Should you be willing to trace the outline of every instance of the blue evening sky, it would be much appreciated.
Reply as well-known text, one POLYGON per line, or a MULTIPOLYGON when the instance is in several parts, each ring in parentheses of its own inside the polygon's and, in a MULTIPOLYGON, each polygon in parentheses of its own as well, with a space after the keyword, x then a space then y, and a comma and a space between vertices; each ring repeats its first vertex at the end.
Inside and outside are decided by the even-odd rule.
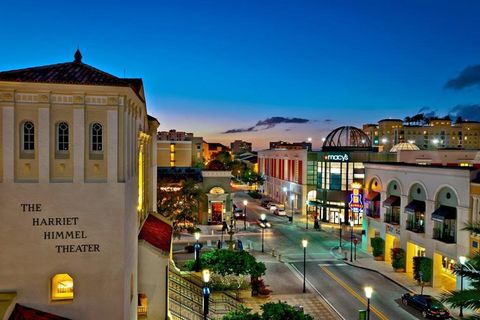
POLYGON ((70 61, 78 44, 84 57, 84 62, 120 77, 142 77, 145 85, 149 112, 160 120, 162 130, 174 129, 193 132, 211 142, 228 142, 241 138, 254 142, 256 148, 264 148, 270 140, 300 141, 312 136, 315 146, 333 128, 346 124, 358 126, 384 118, 412 115, 425 106, 443 116, 456 105, 478 105, 480 101, 479 81, 461 89, 446 89, 444 84, 468 67, 480 64, 480 1, 441 1, 437 0, 379 1, 295 1, 267 0, 167 1, 38 1, 2 0, 0 70, 5 70, 70 61), (307 123, 281 123, 273 126, 259 126, 248 132, 223 134, 226 130, 253 127, 257 122, 274 116, 307 119, 307 123))

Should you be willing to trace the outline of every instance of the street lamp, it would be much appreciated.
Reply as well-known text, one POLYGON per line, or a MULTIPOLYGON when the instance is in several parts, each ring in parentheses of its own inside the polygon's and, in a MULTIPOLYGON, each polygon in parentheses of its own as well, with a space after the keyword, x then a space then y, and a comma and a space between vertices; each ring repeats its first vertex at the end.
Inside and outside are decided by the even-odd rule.
POLYGON ((350 262, 353 262, 353 240, 354 236, 353 235, 353 230, 354 230, 353 228, 354 224, 353 220, 350 220, 351 234, 350 240, 351 244, 350 253, 350 262))
POLYGON ((194 245, 194 253, 195 259, 194 270, 198 272, 199 270, 200 272, 200 245, 199 241, 200 237, 200 232, 198 231, 197 230, 194 234, 194 235, 196 242, 194 245))
POLYGON ((244 230, 246 230, 247 213, 247 209, 248 201, 246 200, 243 201, 244 209, 244 230))
POLYGON ((340 234, 339 243, 339 248, 343 247, 342 246, 342 219, 343 218, 339 217, 339 236, 340 234))
POLYGON ((270 222, 269 224, 266 218, 266 214, 264 213, 263 212, 260 216, 259 226, 261 227, 261 232, 262 230, 261 237, 261 251, 263 254, 264 250, 264 232, 266 228, 270 227, 270 222))
MULTIPOLYGON (((460 256, 459 259, 461 265, 460 267, 461 283, 461 287, 460 291, 463 292, 463 280, 464 276, 463 271, 466 260, 466 257, 464 256, 460 256)), ((460 307, 460 310, 459 317, 463 317, 463 303, 460 307)))
POLYGON ((293 225, 293 220, 294 210, 293 205, 294 207, 294 200, 295 198, 293 194, 290 196, 291 204, 291 222, 293 225))
POLYGON ((309 206, 309 202, 307 199, 306 204, 306 230, 308 230, 308 218, 309 214, 308 210, 309 206))
POLYGON ((303 293, 306 293, 306 250, 308 245, 308 241, 307 239, 303 239, 302 241, 302 245, 304 250, 304 261, 303 284, 303 293))
POLYGON ((367 297, 367 320, 371 319, 370 318, 370 301, 372 294, 373 290, 372 287, 368 286, 364 288, 366 299, 367 297))
POLYGON ((203 319, 206 320, 209 312, 209 300, 210 290, 208 287, 208 283, 210 280, 210 272, 208 269, 204 269, 202 273, 204 285, 203 292, 203 319))

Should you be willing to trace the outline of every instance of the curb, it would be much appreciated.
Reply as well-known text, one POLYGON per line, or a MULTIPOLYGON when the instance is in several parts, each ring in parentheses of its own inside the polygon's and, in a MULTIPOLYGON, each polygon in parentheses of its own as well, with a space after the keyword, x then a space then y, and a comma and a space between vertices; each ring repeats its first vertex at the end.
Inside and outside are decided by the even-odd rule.
POLYGON ((366 267, 360 266, 352 263, 347 260, 343 260, 345 263, 351 266, 362 269, 374 272, 382 276, 386 279, 387 279, 406 290, 407 291, 413 293, 415 293, 416 292, 407 287, 401 283, 393 279, 388 276, 377 270, 366 267))

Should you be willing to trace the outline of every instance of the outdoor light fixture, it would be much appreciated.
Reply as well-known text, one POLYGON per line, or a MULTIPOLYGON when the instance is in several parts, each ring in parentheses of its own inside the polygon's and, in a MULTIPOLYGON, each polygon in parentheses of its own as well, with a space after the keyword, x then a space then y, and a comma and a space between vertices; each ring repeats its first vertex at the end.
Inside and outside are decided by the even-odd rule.
POLYGON ((305 204, 306 204, 306 230, 308 230, 308 220, 309 214, 308 210, 309 206, 309 201, 307 200, 305 204))
POLYGON ((194 270, 198 272, 200 269, 200 249, 201 249, 199 241, 200 237, 200 231, 199 233, 198 231, 194 233, 194 236, 196 240, 196 242, 194 245, 194 257, 195 261, 194 266, 194 270))
POLYGON ((432 140, 432 142, 435 146, 436 145, 440 142, 439 139, 436 138, 432 140))
POLYGON ((263 254, 264 250, 264 233, 265 229, 270 227, 271 226, 270 223, 267 222, 265 213, 262 213, 260 216, 259 226, 261 227, 261 251, 263 254))
POLYGON ((291 222, 293 225, 293 220, 294 210, 293 205, 294 207, 294 201, 295 197, 292 193, 292 195, 290 195, 291 205, 291 222))
POLYGON ((388 142, 387 138, 382 138, 381 142, 384 144, 386 144, 388 142))
POLYGON ((366 299, 367 297, 367 320, 370 320, 370 300, 372 296, 373 290, 373 288, 369 286, 367 286, 364 288, 366 299))
POLYGON ((203 280, 204 284, 203 293, 203 320, 207 320, 208 315, 209 311, 209 299, 210 291, 208 287, 208 283, 210 280, 210 272, 208 269, 204 269, 202 273, 203 280))
POLYGON ((415 140, 408 140, 408 143, 413 144, 415 143, 415 140))
POLYGON ((350 220, 351 233, 351 237, 350 242, 351 242, 350 255, 350 262, 353 262, 353 241, 354 237, 353 233, 354 229, 354 224, 353 220, 350 220))
POLYGON ((247 208, 248 202, 245 198, 245 200, 243 200, 244 210, 244 230, 246 230, 247 213, 247 208))
POLYGON ((311 136, 310 138, 309 136, 307 139, 308 142, 311 142, 312 140, 311 136))
POLYGON ((308 245, 308 241, 307 239, 303 239, 302 241, 302 245, 304 250, 304 262, 303 279, 303 293, 306 293, 306 250, 308 245))
MULTIPOLYGON (((459 258, 460 266, 461 264, 460 268, 461 280, 460 287, 461 285, 460 291, 463 292, 463 277, 464 279, 463 271, 465 263, 467 258, 464 256, 460 256, 459 258)), ((463 303, 460 307, 459 317, 463 317, 463 303)))

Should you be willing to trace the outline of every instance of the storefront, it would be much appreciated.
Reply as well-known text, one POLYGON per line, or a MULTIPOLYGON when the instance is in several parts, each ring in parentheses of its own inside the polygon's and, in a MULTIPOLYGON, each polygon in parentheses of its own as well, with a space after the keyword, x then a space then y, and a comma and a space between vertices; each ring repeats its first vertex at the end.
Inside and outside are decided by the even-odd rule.
POLYGON ((456 290, 456 275, 454 274, 455 266, 457 262, 456 258, 450 257, 443 254, 439 252, 435 252, 433 258, 433 271, 434 279, 433 286, 441 289, 451 291, 456 290))
POLYGON ((407 274, 409 274, 413 277, 413 258, 416 257, 424 257, 426 256, 426 252, 425 248, 416 244, 412 242, 407 242, 406 259, 406 270, 407 274))

